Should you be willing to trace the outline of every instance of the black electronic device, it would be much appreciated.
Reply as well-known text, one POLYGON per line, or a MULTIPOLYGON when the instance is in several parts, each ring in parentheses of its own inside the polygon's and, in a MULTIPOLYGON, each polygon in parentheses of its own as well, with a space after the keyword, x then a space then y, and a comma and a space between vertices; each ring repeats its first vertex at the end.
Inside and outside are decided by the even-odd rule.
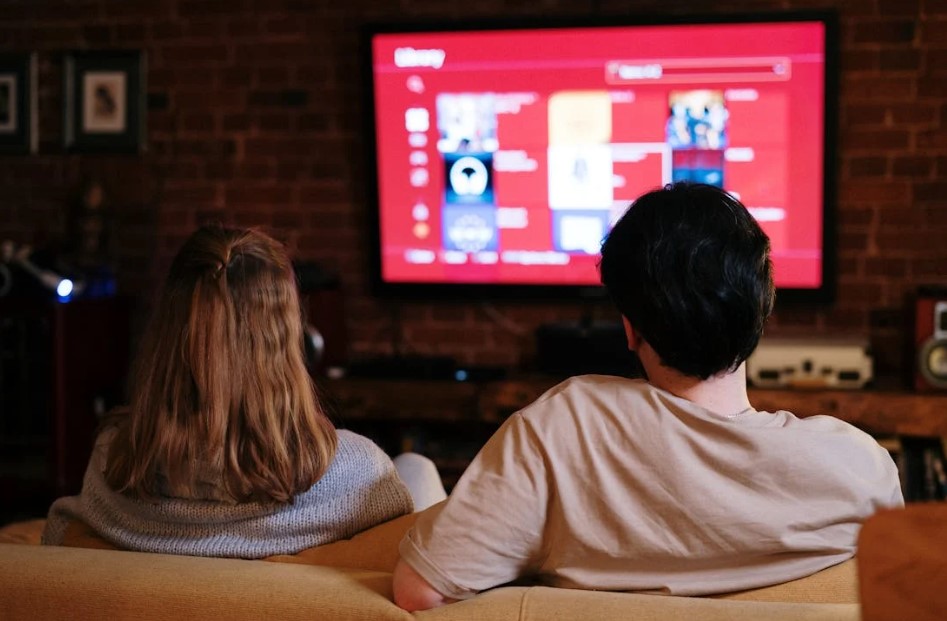
POLYGON ((593 322, 583 321, 546 324, 539 327, 536 332, 536 368, 541 372, 559 376, 569 376, 585 374, 597 374, 614 375, 634 378, 645 376, 636 353, 629 351, 623 325, 619 322, 593 322))
POLYGON ((715 184, 741 199, 771 239, 777 302, 831 302, 836 278, 835 211, 838 17, 831 11, 773 11, 738 14, 694 14, 689 12, 581 18, 366 24, 363 40, 364 102, 372 286, 375 294, 408 298, 605 298, 597 270, 600 242, 630 203, 641 194, 677 180, 715 184))

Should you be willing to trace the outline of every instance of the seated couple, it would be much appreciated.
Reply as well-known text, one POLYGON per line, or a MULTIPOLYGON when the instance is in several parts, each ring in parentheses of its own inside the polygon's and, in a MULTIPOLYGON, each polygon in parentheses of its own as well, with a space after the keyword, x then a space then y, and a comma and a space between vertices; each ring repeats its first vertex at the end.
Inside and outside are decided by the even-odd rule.
MULTIPOLYGON (((585 375, 567 380, 509 418, 470 465, 447 500, 421 513, 402 541, 393 585, 396 604, 410 611, 430 608, 523 578, 561 587, 699 595, 729 592, 787 582, 851 558, 861 523, 878 509, 903 504, 897 473, 892 459, 869 435, 826 415, 800 419, 787 412, 757 412, 747 400, 744 362, 758 343, 774 297, 768 239, 741 203, 710 186, 676 184, 639 197, 602 244, 601 278, 623 318, 628 347, 639 354, 647 380, 585 375)), ((113 544, 134 550, 252 558, 291 553, 342 538, 413 509, 411 495, 385 455, 366 438, 334 429, 320 410, 302 360, 300 310, 289 262, 281 246, 258 232, 205 228, 195 233, 178 254, 135 367, 130 408, 105 424, 80 495, 53 504, 43 541, 60 544, 68 520, 82 521, 113 544)), ((435 500, 440 491, 428 463, 418 456, 423 480, 414 492, 435 500)))

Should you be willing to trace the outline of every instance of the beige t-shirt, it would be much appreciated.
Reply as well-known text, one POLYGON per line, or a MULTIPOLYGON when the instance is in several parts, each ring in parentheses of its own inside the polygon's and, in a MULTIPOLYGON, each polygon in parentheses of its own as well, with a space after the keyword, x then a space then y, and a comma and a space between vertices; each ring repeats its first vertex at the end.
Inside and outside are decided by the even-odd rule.
POLYGON ((680 595, 699 595, 748 589, 792 580, 844 561, 853 555, 861 522, 879 508, 903 505, 897 470, 889 454, 868 435, 833 417, 821 416, 800 419, 787 412, 747 412, 728 419, 642 381, 602 376, 581 376, 563 382, 508 419, 469 466, 446 502, 421 516, 400 544, 402 558, 444 596, 459 598, 530 575, 547 585, 587 589, 655 591, 680 595))

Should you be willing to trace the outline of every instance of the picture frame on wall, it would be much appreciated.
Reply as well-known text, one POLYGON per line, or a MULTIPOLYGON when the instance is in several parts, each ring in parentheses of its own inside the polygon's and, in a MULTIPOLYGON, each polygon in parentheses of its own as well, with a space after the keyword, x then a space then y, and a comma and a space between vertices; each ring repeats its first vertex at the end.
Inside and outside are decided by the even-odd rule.
POLYGON ((9 54, 0 54, 0 154, 25 154, 34 153, 38 147, 36 77, 36 55, 31 53, 9 54))
POLYGON ((135 153, 145 149, 145 54, 140 51, 78 51, 67 53, 64 60, 64 141, 66 150, 74 152, 118 152, 135 153))

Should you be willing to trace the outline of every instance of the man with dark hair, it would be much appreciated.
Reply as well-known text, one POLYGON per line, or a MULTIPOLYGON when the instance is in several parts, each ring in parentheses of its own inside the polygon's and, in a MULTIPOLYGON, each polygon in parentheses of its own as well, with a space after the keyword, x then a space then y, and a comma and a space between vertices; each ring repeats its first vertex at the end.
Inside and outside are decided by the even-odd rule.
POLYGON ((617 223, 602 247, 601 278, 622 316, 629 348, 637 353, 648 380, 595 376, 572 377, 509 418, 473 461, 446 502, 421 515, 400 545, 401 559, 394 573, 394 600, 409 611, 437 606, 527 576, 552 586, 702 595, 761 587, 800 578, 852 557, 861 522, 878 509, 903 504, 897 471, 889 455, 869 435, 827 415, 800 419, 787 411, 757 412, 748 401, 744 362, 756 346, 774 301, 768 238, 742 204, 723 190, 705 185, 677 184, 641 196, 617 223))

